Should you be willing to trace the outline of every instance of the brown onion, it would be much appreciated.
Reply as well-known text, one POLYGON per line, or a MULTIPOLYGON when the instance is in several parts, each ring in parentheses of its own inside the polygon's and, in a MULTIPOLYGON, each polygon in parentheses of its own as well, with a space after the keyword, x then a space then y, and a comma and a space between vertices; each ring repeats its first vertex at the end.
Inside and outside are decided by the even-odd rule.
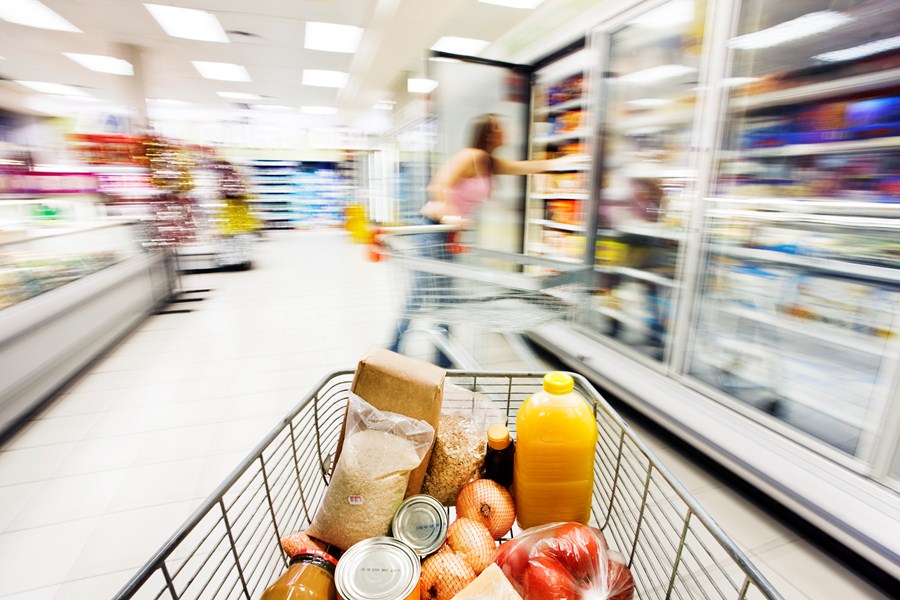
POLYGON ((470 518, 462 517, 453 522, 448 529, 447 543, 453 550, 464 555, 467 561, 472 567, 477 576, 492 563, 494 553, 496 548, 496 544, 492 535, 485 525, 470 518))
POLYGON ((456 552, 446 546, 435 554, 425 559, 422 565, 420 584, 420 600, 450 600, 476 578, 476 574, 463 555, 456 552))
POLYGON ((516 518, 515 505, 513 498, 509 491, 498 483, 487 479, 479 479, 469 483, 463 487, 457 498, 456 506, 457 516, 469 518, 483 523, 491 534, 494 539, 498 539, 510 530, 516 518))

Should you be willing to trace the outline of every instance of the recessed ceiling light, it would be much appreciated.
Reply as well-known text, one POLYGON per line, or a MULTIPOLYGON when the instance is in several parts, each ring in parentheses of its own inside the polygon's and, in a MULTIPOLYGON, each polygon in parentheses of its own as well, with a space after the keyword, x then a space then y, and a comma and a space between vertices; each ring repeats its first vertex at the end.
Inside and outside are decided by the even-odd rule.
POLYGON ((216 92, 218 96, 223 98, 243 100, 259 100, 262 98, 255 94, 250 93, 238 92, 226 92, 216 92))
POLYGON ((37 0, 6 0, 0 2, 0 19, 13 23, 37 28, 71 32, 82 32, 80 30, 58 14, 37 0))
POLYGON ((316 22, 307 22, 305 28, 304 48, 314 50, 345 53, 356 53, 364 30, 356 26, 316 22))
POLYGON ((337 110, 335 107, 319 106, 302 106, 300 110, 302 114, 317 115, 333 115, 337 114, 337 110))
POLYGON ((805 14, 796 18, 759 31, 738 36, 729 40, 728 46, 735 49, 745 50, 767 48, 772 47, 828 31, 848 23, 854 19, 847 14, 830 10, 824 10, 805 14))
POLYGON ((302 79, 303 85, 319 87, 340 88, 345 86, 349 77, 348 73, 339 71, 308 69, 304 69, 302 79))
POLYGON ((434 80, 422 78, 409 78, 407 81, 407 89, 409 93, 426 94, 432 92, 438 86, 438 82, 434 80))
POLYGON ((201 61, 191 61, 202 77, 214 80, 241 82, 250 82, 251 80, 246 68, 240 65, 228 63, 201 61))
POLYGON ((109 56, 88 54, 71 53, 65 52, 64 55, 74 61, 91 70, 98 72, 120 75, 132 76, 134 72, 132 64, 125 60, 109 56))
POLYGON ((145 3, 144 5, 167 34, 173 37, 202 41, 229 43, 227 35, 215 15, 206 11, 179 7, 145 3))
POLYGON ((16 80, 16 83, 37 91, 49 94, 73 96, 90 96, 90 94, 83 90, 73 86, 55 83, 16 80))
POLYGON ((293 107, 282 105, 255 104, 250 107, 255 110, 277 112, 281 112, 294 110, 293 107))
POLYGON ((526 9, 534 9, 545 1, 543 0, 479 0, 483 3, 491 4, 513 8, 526 9))
POLYGON ((854 60, 868 56, 900 48, 900 36, 873 41, 857 46, 840 50, 825 53, 814 56, 813 59, 829 62, 838 62, 850 60, 854 60))
POLYGON ((394 109, 396 102, 387 100, 380 100, 373 105, 373 110, 387 110, 389 111, 394 109))
POLYGON ((620 77, 620 81, 635 83, 649 83, 665 79, 669 79, 697 71, 695 68, 684 65, 670 64, 668 65, 661 65, 627 74, 620 77))
POLYGON ((434 51, 465 55, 476 55, 488 46, 489 42, 482 40, 469 38, 449 36, 443 36, 430 49, 434 51))

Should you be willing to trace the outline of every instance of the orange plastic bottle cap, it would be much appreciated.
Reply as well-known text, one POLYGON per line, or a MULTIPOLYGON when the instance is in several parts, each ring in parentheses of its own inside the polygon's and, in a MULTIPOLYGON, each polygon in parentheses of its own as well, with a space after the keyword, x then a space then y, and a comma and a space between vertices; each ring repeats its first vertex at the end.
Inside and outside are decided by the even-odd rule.
POLYGON ((510 433, 507 427, 501 424, 496 424, 489 427, 487 434, 488 436, 488 445, 495 450, 503 450, 510 444, 510 433))
POLYGON ((574 380, 569 374, 562 372, 550 372, 545 375, 543 379, 543 389, 550 394, 559 395, 566 394, 572 391, 574 387, 574 380))

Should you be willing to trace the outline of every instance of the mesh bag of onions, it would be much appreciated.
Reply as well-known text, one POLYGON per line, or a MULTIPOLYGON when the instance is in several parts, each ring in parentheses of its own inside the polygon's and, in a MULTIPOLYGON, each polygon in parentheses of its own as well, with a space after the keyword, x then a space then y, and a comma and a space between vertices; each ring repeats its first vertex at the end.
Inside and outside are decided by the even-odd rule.
POLYGON ((434 438, 434 429, 429 423, 386 411, 380 411, 354 394, 350 394, 343 447, 321 505, 307 532, 311 536, 345 550, 363 539, 387 535, 394 514, 403 500, 411 471, 420 465, 434 438))
POLYGON ((440 422, 431 457, 422 488, 422 493, 432 496, 446 506, 452 506, 464 485, 481 475, 486 447, 487 428, 496 423, 506 423, 506 416, 486 397, 453 384, 445 384, 440 422))
POLYGON ((572 600, 632 600, 634 596, 634 579, 621 554, 608 548, 605 538, 600 530, 577 523, 554 523, 529 529, 499 547, 493 559, 523 598, 550 598, 572 600))

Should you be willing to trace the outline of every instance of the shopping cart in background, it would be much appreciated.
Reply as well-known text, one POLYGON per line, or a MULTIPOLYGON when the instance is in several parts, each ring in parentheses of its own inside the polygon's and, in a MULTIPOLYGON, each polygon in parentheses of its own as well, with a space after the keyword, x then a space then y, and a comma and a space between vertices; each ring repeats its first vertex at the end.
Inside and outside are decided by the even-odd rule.
POLYGON ((402 318, 410 320, 410 326, 401 337, 398 352, 409 355, 410 337, 422 336, 457 367, 472 370, 483 368, 471 349, 486 349, 485 334, 489 332, 502 336, 521 362, 533 370, 543 367, 520 335, 550 320, 573 318, 586 302, 592 267, 582 264, 461 245, 452 235, 461 233, 451 226, 441 225, 425 225, 387 228, 380 231, 377 238, 381 253, 395 268, 400 289, 405 289, 402 318), (465 330, 475 342, 467 344, 460 343, 465 330))
MULTIPOLYGON (((287 568, 289 557, 281 551, 280 537, 307 528, 326 494, 354 373, 345 370, 327 376, 288 414, 114 598, 121 600, 136 598, 176 600, 256 599, 287 568)), ((635 600, 698 598, 708 600, 782 600, 779 593, 588 382, 574 373, 576 390, 591 402, 600 433, 594 461, 594 487, 590 525, 601 528, 611 548, 623 554, 635 580, 635 600)), ((446 382, 484 393, 506 417, 506 425, 515 433, 516 413, 527 398, 541 388, 543 374, 450 372, 446 382)))

